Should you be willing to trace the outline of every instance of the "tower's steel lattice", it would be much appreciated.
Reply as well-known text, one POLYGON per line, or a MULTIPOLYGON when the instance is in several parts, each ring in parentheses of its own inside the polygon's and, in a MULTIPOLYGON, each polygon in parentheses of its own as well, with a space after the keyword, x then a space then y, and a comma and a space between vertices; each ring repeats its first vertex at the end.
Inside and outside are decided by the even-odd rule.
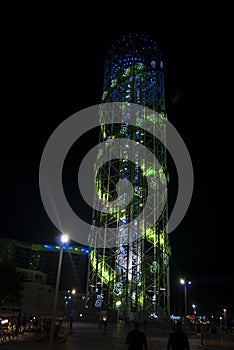
POLYGON ((156 43, 144 35, 130 34, 117 41, 110 51, 105 62, 104 85, 102 103, 112 106, 112 102, 120 102, 119 109, 122 115, 121 123, 111 123, 111 117, 116 111, 113 103, 113 110, 108 113, 108 120, 104 119, 107 114, 100 109, 100 143, 96 166, 96 176, 95 181, 97 192, 94 199, 95 205, 93 211, 93 222, 90 238, 91 253, 87 289, 89 307, 104 309, 116 309, 128 319, 133 317, 151 314, 163 320, 169 319, 170 312, 169 277, 170 247, 166 229, 168 219, 167 192, 164 186, 167 182, 166 135, 166 119, 164 89, 164 66, 161 52, 156 43), (116 243, 114 247, 109 244, 108 235, 97 234, 96 227, 110 228, 116 236, 116 243), (149 193, 153 193, 153 203, 150 207, 148 215, 143 216, 140 221, 133 220, 141 214, 149 193), (130 201, 127 190, 118 194, 116 188, 119 180, 126 181, 126 188, 130 181, 132 185, 132 195, 130 201), (128 109, 132 103, 135 108, 134 125, 129 123, 128 109), (115 151, 117 147, 116 139, 120 139, 123 143, 121 150, 121 159, 117 159, 115 151), (102 165, 102 158, 108 154, 113 159, 102 165), (152 161, 145 148, 154 154, 156 161, 152 161), (145 127, 146 122, 150 125, 152 132, 147 131, 145 127), (107 203, 109 207, 101 206, 99 199, 107 203), (154 135, 157 130, 161 143, 154 135), (162 212, 157 220, 157 213, 159 208, 162 212), (134 164, 131 160, 133 154, 136 160, 134 164), (139 112, 135 106, 142 106, 139 112), (139 151, 139 145, 146 147, 139 151), (150 224, 153 217, 155 225, 150 224), (124 210, 119 207, 125 204, 124 210), (142 160, 137 162, 138 157, 142 160))

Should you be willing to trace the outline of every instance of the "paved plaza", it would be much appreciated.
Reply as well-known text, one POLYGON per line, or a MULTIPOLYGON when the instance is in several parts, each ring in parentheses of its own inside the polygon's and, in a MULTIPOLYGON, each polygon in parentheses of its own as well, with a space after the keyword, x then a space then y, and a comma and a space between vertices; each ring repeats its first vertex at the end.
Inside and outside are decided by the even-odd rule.
MULTIPOLYGON (((104 334, 103 329, 96 324, 84 323, 75 323, 73 334, 69 335, 65 343, 59 343, 55 341, 51 343, 48 341, 37 341, 35 335, 29 333, 22 335, 20 335, 18 340, 12 341, 5 344, 0 344, 0 350, 46 350, 44 349, 59 350, 61 349, 68 350, 127 350, 127 347, 124 342, 127 332, 133 328, 132 325, 128 326, 124 324, 112 324, 108 325, 107 334, 104 334)), ((210 344, 206 346, 202 346, 200 336, 199 334, 188 334, 191 350, 201 350, 205 349, 214 350, 234 350, 234 335, 226 335, 222 338, 218 335, 212 335, 211 337, 210 344)), ((145 325, 147 326, 141 326, 141 330, 145 332, 147 336, 149 346, 149 350, 166 350, 167 342, 169 331, 167 330, 159 330, 154 327, 145 325)))

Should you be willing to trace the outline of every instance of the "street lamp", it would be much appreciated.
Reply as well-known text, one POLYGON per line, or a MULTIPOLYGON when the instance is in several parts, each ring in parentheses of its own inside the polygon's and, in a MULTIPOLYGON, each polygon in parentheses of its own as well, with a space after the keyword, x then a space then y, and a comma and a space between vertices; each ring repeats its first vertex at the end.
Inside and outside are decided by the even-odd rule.
POLYGON ((186 321, 187 317, 187 284, 189 284, 190 286, 191 282, 192 281, 188 281, 184 279, 180 279, 180 284, 184 285, 184 316, 186 321))
POLYGON ((51 342, 53 341, 53 337, 55 326, 55 321, 54 319, 56 315, 57 305, 59 289, 60 280, 62 263, 63 254, 64 244, 66 244, 69 240, 68 235, 64 234, 60 236, 60 249, 58 262, 57 273, 56 283, 54 299, 52 317, 51 332, 50 336, 50 340, 51 342))
POLYGON ((192 305, 193 309, 193 313, 195 317, 197 312, 196 310, 197 306, 197 305, 194 304, 192 305))
POLYGON ((227 328, 227 310, 225 309, 223 309, 224 317, 225 331, 227 328))
POLYGON ((220 330, 222 333, 222 327, 223 329, 222 322, 222 316, 220 316, 220 330))
POLYGON ((76 294, 76 290, 74 289, 70 290, 67 290, 67 295, 64 296, 66 306, 67 304, 68 306, 71 301, 72 303, 72 295, 75 295, 76 294))

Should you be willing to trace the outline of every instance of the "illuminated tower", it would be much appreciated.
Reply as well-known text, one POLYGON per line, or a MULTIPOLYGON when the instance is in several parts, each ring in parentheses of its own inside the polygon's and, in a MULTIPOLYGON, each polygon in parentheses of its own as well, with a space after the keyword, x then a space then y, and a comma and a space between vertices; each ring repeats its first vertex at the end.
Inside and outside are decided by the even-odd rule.
POLYGON ((169 271, 170 248, 166 228, 168 219, 167 196, 166 186, 168 181, 167 175, 166 144, 166 119, 164 92, 164 66, 161 52, 156 43, 145 35, 133 34, 128 34, 114 44, 107 56, 105 64, 103 97, 100 112, 100 145, 95 166, 96 175, 95 180, 97 192, 94 196, 93 223, 90 235, 90 244, 93 248, 90 255, 90 261, 87 289, 89 307, 100 309, 115 309, 127 319, 132 319, 139 316, 146 317, 150 314, 162 320, 168 320, 170 314, 169 271), (107 228, 112 231, 116 238, 114 246, 109 243, 109 235, 104 233, 107 228), (119 123, 113 122, 111 118, 117 113, 122 115, 119 123), (115 156, 118 146, 116 140, 121 140, 120 157, 115 156), (147 214, 142 210, 151 196, 147 214), (120 180, 122 185, 121 193, 116 190, 120 180), (104 155, 112 160, 103 162, 104 155), (103 228, 102 235, 96 228, 103 228), (155 156, 151 158, 146 150, 155 156), (131 183, 131 196, 129 190, 129 183, 131 183), (143 213, 140 219, 136 220, 143 213), (126 183, 126 192, 124 188, 126 183))

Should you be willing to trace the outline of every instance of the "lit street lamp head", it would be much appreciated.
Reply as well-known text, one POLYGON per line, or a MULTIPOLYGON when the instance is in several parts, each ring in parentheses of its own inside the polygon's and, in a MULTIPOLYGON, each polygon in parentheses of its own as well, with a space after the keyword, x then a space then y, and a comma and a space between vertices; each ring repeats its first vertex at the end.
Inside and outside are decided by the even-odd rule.
POLYGON ((184 279, 180 279, 180 284, 184 284, 182 285, 187 284, 191 284, 191 281, 186 280, 184 279))
POLYGON ((63 234, 60 239, 61 241, 61 243, 68 243, 69 239, 68 235, 67 234, 63 234))

